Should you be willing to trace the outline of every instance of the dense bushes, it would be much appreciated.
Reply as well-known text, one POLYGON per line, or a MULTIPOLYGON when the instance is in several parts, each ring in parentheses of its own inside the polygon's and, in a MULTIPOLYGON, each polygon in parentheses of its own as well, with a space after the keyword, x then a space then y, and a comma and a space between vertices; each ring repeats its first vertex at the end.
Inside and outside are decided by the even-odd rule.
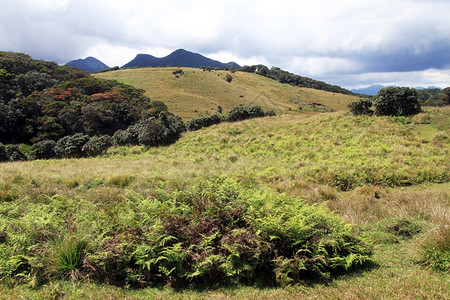
POLYGON ((107 283, 139 286, 165 284, 175 286, 238 283, 257 285, 282 285, 299 283, 309 279, 325 280, 338 273, 347 271, 371 261, 371 247, 365 239, 357 234, 351 225, 345 223, 323 206, 309 206, 299 199, 268 191, 250 190, 239 185, 235 180, 210 180, 190 188, 171 191, 155 190, 153 196, 145 197, 130 191, 123 201, 101 205, 79 199, 75 200, 57 195, 23 205, 21 199, 7 204, 0 202, 0 209, 6 213, 0 220, 0 233, 5 237, 0 246, 0 279, 4 281, 23 281, 36 280, 44 282, 57 278, 88 278, 107 283))
POLYGON ((204 117, 200 117, 192 119, 186 122, 186 126, 187 130, 193 131, 198 130, 204 127, 208 127, 212 125, 221 123, 222 122, 232 122, 261 117, 270 116, 274 116, 276 112, 272 111, 265 111, 259 106, 253 106, 246 108, 242 106, 238 106, 231 109, 228 115, 223 116, 215 115, 204 117))

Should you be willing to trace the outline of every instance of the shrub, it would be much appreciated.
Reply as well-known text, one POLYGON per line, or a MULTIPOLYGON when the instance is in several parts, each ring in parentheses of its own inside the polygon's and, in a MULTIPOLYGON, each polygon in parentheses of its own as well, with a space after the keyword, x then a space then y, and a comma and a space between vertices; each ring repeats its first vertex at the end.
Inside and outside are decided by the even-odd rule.
POLYGON ((31 148, 31 157, 34 159, 48 159, 55 158, 56 156, 55 148, 56 146, 56 142, 52 140, 44 140, 34 144, 31 148))
POLYGON ((373 110, 371 110, 372 103, 370 100, 366 99, 361 99, 358 101, 350 102, 348 105, 348 106, 350 110, 355 116, 360 115, 371 115, 373 114, 373 110))
POLYGON ((225 77, 225 80, 230 83, 233 79, 233 77, 229 74, 228 73, 225 77))
POLYGON ((228 114, 226 121, 231 122, 232 122, 249 119, 249 114, 247 110, 242 106, 239 106, 232 108, 228 114))
POLYGON ((181 133, 185 131, 185 127, 180 117, 168 114, 163 112, 160 115, 158 119, 154 118, 153 117, 142 121, 135 126, 138 132, 138 143, 142 145, 151 146, 156 146, 169 144, 174 142, 180 138, 181 133))
POLYGON ((9 160, 14 161, 25 161, 27 160, 27 156, 20 150, 18 145, 7 145, 6 148, 6 153, 9 158, 9 160))
POLYGON ((82 151, 88 156, 97 156, 107 151, 109 147, 111 147, 113 143, 113 138, 108 135, 104 135, 100 136, 95 136, 91 137, 87 143, 82 147, 82 151))
POLYGON ((57 156, 61 158, 77 158, 82 157, 86 154, 83 151, 83 146, 90 140, 89 136, 81 133, 78 133, 73 135, 64 137, 58 140, 55 147, 55 151, 57 156))
POLYGON ((113 142, 114 144, 119 146, 130 145, 137 145, 138 143, 138 130, 136 125, 131 125, 133 126, 129 126, 126 130, 119 130, 114 133, 113 138, 113 142))
POLYGON ((0 162, 3 161, 8 161, 9 159, 9 157, 6 151, 6 147, 1 143, 0 144, 0 162))
POLYGON ((186 129, 190 131, 195 131, 200 129, 204 127, 208 127, 217 124, 221 123, 222 121, 221 117, 215 114, 214 115, 205 117, 200 117, 192 119, 186 122, 186 129))
POLYGON ((405 116, 414 115, 422 111, 418 99, 418 95, 416 90, 406 87, 389 87, 380 90, 374 99, 375 113, 379 116, 387 115, 388 116, 405 116))

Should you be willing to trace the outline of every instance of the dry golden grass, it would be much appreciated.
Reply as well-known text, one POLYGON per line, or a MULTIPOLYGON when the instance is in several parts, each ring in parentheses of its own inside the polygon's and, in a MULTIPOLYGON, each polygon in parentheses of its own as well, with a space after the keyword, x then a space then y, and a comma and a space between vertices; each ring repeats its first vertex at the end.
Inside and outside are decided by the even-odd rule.
POLYGON ((358 97, 306 88, 295 87, 288 84, 282 84, 274 80, 258 75, 244 72, 210 71, 204 71, 192 68, 181 68, 185 73, 177 78, 172 72, 178 68, 136 68, 96 74, 97 77, 117 80, 145 90, 150 99, 164 102, 168 107, 170 111, 180 116, 185 120, 202 115, 210 115, 216 112, 219 105, 223 108, 225 112, 238 105, 248 106, 253 105, 259 105, 266 110, 273 110, 278 113, 300 113, 299 106, 311 103, 320 103, 327 107, 340 111, 346 111, 348 102, 357 101, 358 97), (224 79, 227 73, 233 77, 232 82, 228 83, 224 79))

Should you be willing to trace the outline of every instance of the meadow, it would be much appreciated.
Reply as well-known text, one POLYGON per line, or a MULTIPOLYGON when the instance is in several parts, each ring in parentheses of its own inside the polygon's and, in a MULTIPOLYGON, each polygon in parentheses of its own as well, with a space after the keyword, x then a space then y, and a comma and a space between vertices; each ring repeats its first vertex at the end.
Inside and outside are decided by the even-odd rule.
MULTIPOLYGON (((0 263, 2 299, 99 299, 168 299, 172 298, 199 299, 213 298, 226 299, 310 298, 369 299, 445 299, 450 297, 450 276, 448 269, 450 236, 449 131, 450 127, 449 108, 429 108, 414 117, 355 117, 346 112, 287 114, 233 123, 224 123, 184 134, 177 142, 169 146, 150 148, 141 146, 112 148, 102 157, 77 159, 41 160, 0 164, 0 263), (329 270, 317 260, 319 270, 310 280, 305 280, 293 270, 287 271, 279 266, 275 285, 243 280, 211 284, 178 286, 167 267, 182 268, 148 260, 149 251, 141 241, 152 238, 152 232, 170 224, 193 224, 199 228, 204 217, 211 222, 200 243, 203 253, 212 252, 213 234, 227 234, 212 229, 221 226, 216 220, 226 218, 220 211, 238 214, 242 212, 252 216, 246 225, 289 238, 299 222, 307 222, 297 217, 300 212, 312 222, 319 216, 321 223, 310 230, 320 233, 324 224, 332 231, 349 237, 361 263, 345 272, 329 270), (141 266, 141 272, 129 271, 117 278, 112 272, 121 269, 130 244, 133 248, 133 263, 141 266), (84 256, 62 261, 65 245, 79 246, 84 256), (155 265, 166 280, 157 286, 147 285, 155 265), (129 284, 114 284, 124 278, 129 284), (192 213, 200 219, 188 219, 192 213), (98 280, 99 274, 108 280, 98 280)), ((244 227, 231 227, 235 238, 256 237, 242 241, 243 249, 230 241, 228 245, 245 257, 252 248, 262 249, 257 232, 246 232, 244 227)), ((254 266, 249 263, 227 269, 231 277, 261 279, 249 269, 254 266)), ((210 265, 200 265, 195 271, 208 273, 218 257, 210 255, 210 265)), ((348 247, 338 236, 331 242, 343 247, 348 247)), ((189 273, 194 282, 198 272, 183 270, 189 273)), ((176 254, 176 243, 171 243, 172 256, 176 254)), ((339 257, 332 257, 327 263, 336 262, 339 257)), ((326 245, 332 238, 320 242, 326 245)))
POLYGON ((128 84, 146 91, 145 95, 152 100, 165 102, 171 112, 182 117, 184 121, 195 117, 211 115, 217 112, 218 105, 222 107, 224 111, 228 111, 237 106, 242 105, 246 106, 259 105, 265 110, 273 110, 278 114, 293 114, 301 111, 313 111, 318 109, 325 110, 346 111, 348 102, 358 100, 356 96, 334 93, 308 88, 302 88, 280 83, 274 80, 256 74, 243 72, 232 72, 220 70, 203 71, 199 69, 189 68, 137 68, 94 74, 97 78, 111 79, 128 84), (232 81, 228 83, 225 79, 228 74, 233 77, 232 81), (318 103, 324 106, 316 107, 310 103, 318 103), (175 75, 178 70, 184 71, 175 75))

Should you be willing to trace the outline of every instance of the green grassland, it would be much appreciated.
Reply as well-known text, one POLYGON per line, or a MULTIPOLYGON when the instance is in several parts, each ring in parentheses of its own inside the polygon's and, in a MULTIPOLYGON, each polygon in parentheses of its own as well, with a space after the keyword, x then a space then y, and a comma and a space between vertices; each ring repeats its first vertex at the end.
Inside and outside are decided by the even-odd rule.
MULTIPOLYGON (((41 282, 36 274, 16 276, 13 283, 6 281, 0 285, 0 298, 9 299, 90 298, 125 299, 205 299, 209 298, 230 299, 299 299, 448 299, 450 295, 450 279, 448 270, 435 270, 424 258, 424 245, 435 237, 448 249, 450 217, 450 171, 449 141, 450 127, 450 108, 433 108, 413 117, 356 117, 344 112, 317 114, 288 114, 233 123, 224 123, 194 132, 187 132, 173 145, 155 148, 135 147, 112 148, 103 157, 80 159, 42 160, 0 164, 0 216, 1 248, 9 238, 19 245, 25 245, 50 257, 43 262, 54 263, 51 255, 56 248, 47 239, 56 231, 84 234, 92 245, 107 244, 97 256, 120 255, 113 251, 114 241, 124 241, 138 234, 130 228, 141 228, 137 224, 151 213, 150 199, 188 198, 212 182, 230 183, 239 187, 243 194, 264 195, 265 199, 289 199, 294 206, 301 202, 331 210, 358 232, 373 242, 373 264, 345 274, 335 274, 330 280, 269 288, 256 287, 254 283, 225 286, 208 286, 197 289, 177 289, 170 287, 147 287, 138 289, 101 284, 72 272, 63 279, 41 282), (111 240, 97 233, 112 226, 122 231, 111 240), (41 241, 46 247, 35 246, 30 240, 41 241)), ((207 72, 185 69, 186 78, 175 78, 169 69, 138 69, 107 73, 103 76, 127 75, 127 82, 139 86, 127 72, 167 72, 148 81, 150 87, 160 77, 163 84, 147 91, 153 100, 170 83, 179 86, 194 76, 208 76, 218 87, 228 84, 221 77, 225 72, 207 72)), ((269 97, 269 86, 278 84, 268 79, 238 72, 233 74, 232 93, 245 95, 243 99, 257 98, 256 90, 263 88, 269 97), (249 83, 239 92, 243 80, 254 80, 255 91, 249 83)), ((188 99, 197 99, 204 109, 218 105, 228 108, 219 100, 205 100, 197 94, 188 99)), ((207 200, 222 191, 214 186, 204 191, 207 200)), ((179 102, 183 94, 179 90, 168 97, 179 102)), ((170 108, 170 109, 187 117, 192 116, 187 110, 170 108)), ((291 102, 285 102, 280 106, 288 108, 291 102)), ((167 206, 164 211, 170 212, 173 207, 167 206)), ((298 93, 305 89, 292 88, 298 93)), ((314 100, 328 105, 324 100, 314 100)))
POLYGON ((288 84, 282 84, 274 80, 253 73, 239 72, 232 73, 227 71, 204 71, 200 69, 182 68, 183 73, 176 76, 172 73, 179 68, 136 68, 96 74, 94 75, 101 78, 117 80, 145 90, 148 97, 152 100, 163 101, 173 113, 182 117, 185 121, 194 117, 210 115, 216 112, 219 105, 226 111, 241 104, 245 106, 258 105, 265 110, 273 110, 277 113, 298 113, 301 106, 303 110, 311 110, 310 103, 319 103, 326 107, 339 111, 347 110, 347 104, 358 99, 358 97, 307 88, 294 87, 288 84), (230 82, 225 81, 225 77, 229 73, 234 79, 230 82))

